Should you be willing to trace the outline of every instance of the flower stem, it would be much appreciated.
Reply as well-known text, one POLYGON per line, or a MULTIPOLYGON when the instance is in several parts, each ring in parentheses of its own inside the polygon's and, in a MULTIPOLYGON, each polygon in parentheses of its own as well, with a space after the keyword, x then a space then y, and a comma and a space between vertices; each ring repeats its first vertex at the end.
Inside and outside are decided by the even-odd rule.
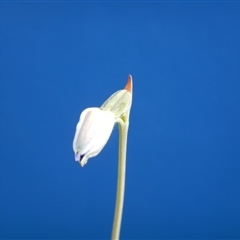
POLYGON ((119 238, 121 226, 122 215, 124 198, 125 184, 126 163, 127 140, 129 121, 129 111, 124 118, 120 118, 118 121, 119 133, 119 150, 118 171, 117 191, 116 200, 114 219, 111 239, 114 240, 118 240, 119 238))

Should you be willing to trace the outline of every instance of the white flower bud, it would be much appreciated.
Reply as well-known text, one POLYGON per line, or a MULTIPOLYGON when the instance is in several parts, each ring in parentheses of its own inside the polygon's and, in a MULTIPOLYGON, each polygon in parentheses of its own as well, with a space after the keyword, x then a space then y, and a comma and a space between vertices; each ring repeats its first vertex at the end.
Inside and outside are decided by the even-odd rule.
POLYGON ((125 123, 128 127, 128 122, 132 99, 132 77, 133 76, 129 75, 127 84, 123 90, 120 90, 111 95, 102 105, 100 108, 88 108, 84 110, 80 116, 79 121, 77 125, 73 143, 73 148, 75 155, 75 160, 79 162, 83 166, 87 163, 88 159, 95 156, 100 153, 100 152, 107 142, 111 134, 115 121, 121 124, 125 123))
POLYGON ((114 113, 98 108, 87 108, 81 113, 79 121, 77 125, 75 134, 73 142, 73 148, 75 155, 75 160, 79 162, 83 167, 87 163, 88 159, 95 156, 100 153, 103 148, 107 142, 111 134, 113 127, 115 123, 115 117, 114 113))

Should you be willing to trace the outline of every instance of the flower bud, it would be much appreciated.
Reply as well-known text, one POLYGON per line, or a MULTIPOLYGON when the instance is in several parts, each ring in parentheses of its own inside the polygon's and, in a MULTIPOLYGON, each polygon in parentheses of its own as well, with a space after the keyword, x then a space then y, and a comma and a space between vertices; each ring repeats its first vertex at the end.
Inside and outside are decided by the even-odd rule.
POLYGON ((127 84, 123 90, 120 90, 111 95, 102 105, 100 108, 88 108, 84 110, 80 116, 79 121, 77 125, 73 143, 73 148, 75 155, 75 160, 79 162, 83 166, 87 163, 88 159, 95 156, 100 153, 100 152, 107 142, 111 134, 115 122, 121 124, 125 123, 128 127, 128 122, 129 116, 132 100, 132 77, 133 76, 129 75, 127 84))
POLYGON ((111 134, 115 121, 115 117, 114 113, 98 108, 87 108, 81 113, 79 121, 77 125, 75 134, 73 142, 73 148, 75 155, 75 160, 79 162, 82 167, 87 163, 88 159, 95 156, 100 153, 103 148, 107 142, 111 134))

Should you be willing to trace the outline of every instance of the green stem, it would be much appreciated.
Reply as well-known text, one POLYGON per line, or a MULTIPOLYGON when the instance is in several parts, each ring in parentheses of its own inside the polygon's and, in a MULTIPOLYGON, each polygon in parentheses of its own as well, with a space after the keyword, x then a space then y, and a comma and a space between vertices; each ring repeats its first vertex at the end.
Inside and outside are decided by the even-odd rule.
POLYGON ((119 131, 119 150, 118 171, 117 191, 116 200, 114 219, 112 233, 112 240, 118 240, 119 238, 121 226, 122 215, 124 198, 125 182, 126 162, 127 141, 128 130, 129 122, 128 123, 129 117, 129 112, 122 120, 121 117, 118 121, 119 131))

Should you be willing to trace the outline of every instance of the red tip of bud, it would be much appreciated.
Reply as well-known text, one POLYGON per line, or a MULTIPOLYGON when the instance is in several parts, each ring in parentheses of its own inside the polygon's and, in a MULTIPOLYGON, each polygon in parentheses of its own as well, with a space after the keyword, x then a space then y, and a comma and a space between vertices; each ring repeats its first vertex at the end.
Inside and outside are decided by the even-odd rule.
POLYGON ((132 93, 132 77, 129 73, 128 80, 128 81, 125 87, 125 88, 128 92, 132 93))

